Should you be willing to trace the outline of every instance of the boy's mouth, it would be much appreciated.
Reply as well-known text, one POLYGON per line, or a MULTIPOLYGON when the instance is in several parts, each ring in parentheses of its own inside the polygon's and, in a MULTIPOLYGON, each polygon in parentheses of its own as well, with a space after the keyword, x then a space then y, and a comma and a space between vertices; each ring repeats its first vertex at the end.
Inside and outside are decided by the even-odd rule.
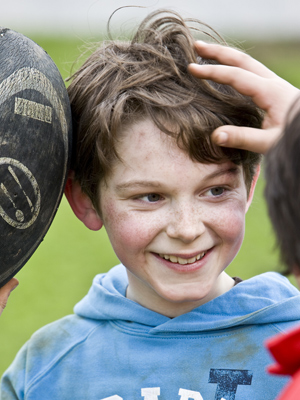
POLYGON ((193 257, 189 258, 183 258, 172 255, 163 254, 159 254, 160 257, 173 263, 177 263, 182 265, 191 264, 199 260, 205 256, 206 252, 205 250, 204 252, 200 253, 197 255, 193 257))

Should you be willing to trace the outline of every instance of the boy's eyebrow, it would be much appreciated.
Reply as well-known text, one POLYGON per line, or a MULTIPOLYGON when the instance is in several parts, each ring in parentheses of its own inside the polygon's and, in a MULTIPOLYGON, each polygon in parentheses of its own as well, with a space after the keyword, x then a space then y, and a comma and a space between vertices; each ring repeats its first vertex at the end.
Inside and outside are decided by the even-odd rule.
MULTIPOLYGON (((121 191, 128 188, 136 188, 134 187, 143 188, 143 187, 147 188, 150 186, 155 188, 156 187, 161 187, 161 182, 157 181, 147 180, 148 181, 142 180, 134 180, 116 185, 116 189, 117 191, 121 191)), ((214 172, 204 177, 204 181, 228 174, 235 175, 239 172, 239 170, 237 166, 230 166, 214 172)))
POLYGON ((233 175, 237 175, 239 171, 239 170, 238 166, 229 166, 231 167, 227 167, 220 170, 218 170, 206 176, 205 179, 206 180, 218 177, 218 176, 227 175, 225 174, 233 175))
POLYGON ((119 184, 116 186, 116 190, 119 191, 123 190, 124 189, 138 187, 150 187, 148 186, 156 187, 160 187, 161 185, 161 183, 157 181, 150 181, 138 180, 134 180, 136 181, 132 181, 119 184))

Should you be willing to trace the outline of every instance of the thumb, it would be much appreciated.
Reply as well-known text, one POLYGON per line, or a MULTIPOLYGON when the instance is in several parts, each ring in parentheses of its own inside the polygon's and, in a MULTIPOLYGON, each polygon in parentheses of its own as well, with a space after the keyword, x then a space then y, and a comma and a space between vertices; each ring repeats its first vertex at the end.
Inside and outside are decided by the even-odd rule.
POLYGON ((19 283, 17 279, 15 278, 13 278, 3 286, 0 290, 0 315, 5 307, 9 296, 12 291, 13 290, 17 287, 19 283))
POLYGON ((279 138, 281 134, 281 128, 261 129, 250 128, 244 127, 233 126, 227 125, 229 126, 222 126, 218 128, 213 132, 212 137, 213 142, 218 145, 224 147, 238 148, 264 154, 276 143, 279 138))

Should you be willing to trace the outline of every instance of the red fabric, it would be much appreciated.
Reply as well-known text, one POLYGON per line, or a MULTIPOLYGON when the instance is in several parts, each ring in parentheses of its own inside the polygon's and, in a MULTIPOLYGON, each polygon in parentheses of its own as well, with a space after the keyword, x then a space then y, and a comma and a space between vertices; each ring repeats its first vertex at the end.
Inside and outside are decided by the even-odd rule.
POLYGON ((284 389, 276 400, 299 400, 300 398, 300 371, 297 371, 293 376, 293 377, 284 389))
POLYGON ((280 395, 277 400, 300 400, 300 327, 297 328, 284 334, 278 335, 268 340, 266 344, 267 347, 276 361, 276 364, 270 366, 268 369, 269 373, 284 375, 289 375, 293 377, 280 395))

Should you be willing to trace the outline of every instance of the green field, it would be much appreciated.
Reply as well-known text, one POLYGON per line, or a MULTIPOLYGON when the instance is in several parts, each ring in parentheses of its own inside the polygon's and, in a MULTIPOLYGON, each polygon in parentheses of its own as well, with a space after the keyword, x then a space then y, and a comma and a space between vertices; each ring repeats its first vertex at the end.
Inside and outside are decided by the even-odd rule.
MULTIPOLYGON (((7 308, 1 317, 0 326, 0 340, 1 344, 0 359, 0 376, 12 361, 17 351, 36 329, 54 320, 72 312, 73 307, 86 293, 95 274, 106 271, 118 262, 109 244, 105 231, 95 232, 89 231, 72 213, 64 198, 51 227, 43 242, 25 267, 19 272, 18 277, 20 284, 10 298, 7 308)), ((272 231, 267 215, 265 203, 263 199, 263 177, 259 181, 254 200, 247 216, 245 241, 240 252, 227 271, 233 276, 237 275, 244 279, 269 270, 279 269, 278 262, 278 256, 272 231)), ((283 77, 300 88, 300 76, 299 72, 300 58, 300 43, 263 44, 243 43, 243 47, 283 77)), ((79 47, 84 44, 81 40, 33 38, 48 52, 58 66, 64 78, 70 75, 71 67, 81 51, 79 47)))

